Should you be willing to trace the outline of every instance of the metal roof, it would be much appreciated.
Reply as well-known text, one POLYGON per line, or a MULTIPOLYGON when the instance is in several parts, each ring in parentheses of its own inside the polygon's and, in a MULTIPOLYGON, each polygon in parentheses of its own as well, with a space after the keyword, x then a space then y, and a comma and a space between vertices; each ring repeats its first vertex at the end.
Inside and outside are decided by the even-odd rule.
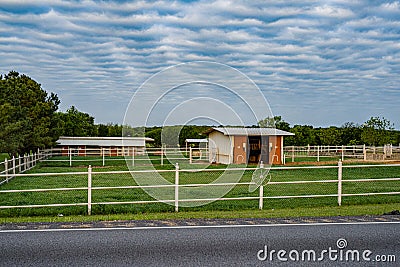
POLYGON ((212 130, 221 132, 225 135, 236 135, 255 136, 294 136, 295 134, 285 131, 273 128, 250 128, 228 127, 215 127, 217 128, 212 128, 212 130))
POLYGON ((206 139, 186 139, 185 142, 190 143, 208 143, 208 140, 206 139))
POLYGON ((62 136, 57 140, 57 144, 63 146, 94 146, 105 147, 110 146, 120 147, 124 146, 135 147, 144 147, 147 140, 148 141, 154 141, 154 139, 145 137, 76 137, 62 136))

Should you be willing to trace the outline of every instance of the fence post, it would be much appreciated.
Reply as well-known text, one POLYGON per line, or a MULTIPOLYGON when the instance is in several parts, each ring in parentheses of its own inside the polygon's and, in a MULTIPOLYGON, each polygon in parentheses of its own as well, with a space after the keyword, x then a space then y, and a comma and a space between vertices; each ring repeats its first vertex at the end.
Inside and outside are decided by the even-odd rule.
POLYGON ((21 155, 19 155, 18 160, 18 169, 19 171, 17 172, 21 173, 21 155))
POLYGON ((317 146, 317 162, 321 161, 320 160, 320 148, 321 147, 317 146))
POLYGON ((175 165, 175 212, 178 212, 179 206, 179 165, 177 162, 175 165))
POLYGON ((105 164, 105 148, 103 147, 101 151, 102 151, 102 165, 104 168, 105 164))
POLYGON ((338 205, 341 206, 342 200, 342 161, 339 160, 338 165, 338 205))
POLYGON ((7 157, 4 162, 5 171, 6 179, 7 184, 9 179, 8 176, 8 162, 7 157))
POLYGON ((364 143, 363 148, 363 153, 364 161, 368 160, 367 159, 366 150, 366 146, 364 143))
POLYGON ((342 145, 342 156, 341 154, 342 158, 342 163, 344 160, 344 148, 345 150, 344 145, 342 145))
POLYGON ((262 210, 263 208, 263 200, 264 190, 264 186, 262 185, 260 185, 259 190, 259 209, 262 210))
POLYGON ((87 198, 88 196, 87 202, 88 200, 88 215, 91 215, 92 205, 92 173, 92 169, 91 165, 89 165, 88 170, 88 191, 87 198))
POLYGON ((164 152, 163 145, 161 147, 161 165, 163 165, 163 156, 164 152))
POLYGON ((296 147, 292 146, 292 162, 294 162, 295 158, 294 152, 295 148, 296 147))
POLYGON ((383 157, 384 161, 387 157, 387 145, 385 144, 383 148, 383 155, 384 153, 383 157))
POLYGON ((28 160, 26 152, 23 157, 24 159, 23 168, 24 166, 24 170, 25 172, 28 168, 28 160))
POLYGON ((71 168, 72 165, 72 148, 69 148, 68 153, 69 151, 69 164, 71 168))
POLYGON ((12 166, 13 173, 14 178, 16 173, 16 169, 15 162, 16 164, 15 158, 13 155, 12 162, 13 168, 12 166))
POLYGON ((135 147, 132 147, 132 167, 136 166, 135 165, 135 147))
POLYGON ((192 157, 193 155, 192 148, 190 145, 189 150, 189 163, 192 164, 192 157))

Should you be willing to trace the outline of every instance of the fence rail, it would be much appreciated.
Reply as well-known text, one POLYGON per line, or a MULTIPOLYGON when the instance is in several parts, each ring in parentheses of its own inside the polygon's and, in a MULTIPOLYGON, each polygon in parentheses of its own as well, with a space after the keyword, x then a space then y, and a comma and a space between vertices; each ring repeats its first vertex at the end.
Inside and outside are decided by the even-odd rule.
MULTIPOLYGON (((209 187, 228 186, 240 187, 254 185, 253 181, 242 181, 235 183, 202 183, 194 182, 186 183, 192 176, 200 174, 205 178, 216 175, 220 172, 231 172, 246 171, 249 177, 257 168, 204 169, 180 169, 177 163, 175 170, 127 171, 93 171, 91 166, 84 172, 54 173, 41 173, 29 174, 19 173, 13 174, 16 180, 24 178, 34 179, 43 178, 65 180, 76 178, 81 184, 86 180, 86 185, 71 187, 8 189, 0 190, 0 196, 8 194, 61 192, 80 191, 80 201, 71 200, 67 203, 46 203, 38 204, 20 203, 4 205, 4 203, 0 204, 0 209, 64 207, 73 206, 87 206, 87 214, 92 214, 92 206, 101 205, 135 205, 161 203, 172 203, 177 212, 182 203, 189 202, 222 201, 236 201, 253 200, 258 202, 258 208, 263 209, 265 199, 281 199, 322 198, 333 197, 337 198, 337 205, 342 205, 342 197, 394 195, 400 195, 400 164, 376 165, 349 165, 343 166, 341 160, 336 166, 313 166, 291 167, 276 167, 271 169, 272 175, 278 177, 281 171, 286 171, 293 176, 294 171, 331 170, 337 170, 329 174, 330 179, 325 178, 321 179, 313 177, 307 180, 299 180, 281 181, 273 179, 267 183, 263 183, 256 194, 228 195, 217 198, 211 197, 185 198, 180 195, 181 188, 188 187, 209 187), (110 200, 104 201, 94 194, 99 191, 106 192, 116 190, 141 190, 146 188, 167 188, 174 189, 170 199, 155 200, 151 198, 139 199, 131 198, 124 201, 110 200), (143 186, 135 185, 116 185, 112 186, 98 185, 100 176, 106 181, 110 181, 114 179, 120 180, 125 176, 135 175, 140 173, 157 173, 171 176, 172 181, 168 184, 150 185, 143 186), (395 169, 391 177, 354 177, 352 173, 365 168, 378 169, 384 167, 395 169), (370 183, 375 186, 385 183, 393 183, 392 186, 379 190, 374 187, 370 190, 360 189, 366 191, 346 191, 347 187, 358 186, 365 183, 370 183), (295 190, 287 190, 282 193, 270 194, 276 187, 305 185, 303 195, 295 190), (308 187, 313 184, 318 185, 330 186, 326 192, 307 191, 308 187), (83 197, 87 201, 82 201, 83 197), (181 182, 183 177, 185 181, 181 182)), ((0 178, 7 179, 8 174, 1 174, 0 178)))

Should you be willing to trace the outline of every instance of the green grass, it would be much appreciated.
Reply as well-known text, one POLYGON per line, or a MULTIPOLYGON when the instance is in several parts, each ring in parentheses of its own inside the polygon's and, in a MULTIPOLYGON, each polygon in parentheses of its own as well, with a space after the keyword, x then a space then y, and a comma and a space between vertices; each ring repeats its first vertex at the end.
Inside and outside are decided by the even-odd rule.
POLYGON ((219 219, 242 218, 277 218, 300 217, 316 217, 339 216, 352 216, 379 215, 394 210, 399 209, 399 203, 391 203, 389 204, 351 205, 347 205, 330 207, 317 207, 307 208, 299 207, 294 209, 290 208, 278 209, 249 210, 225 211, 185 211, 175 212, 171 211, 167 212, 137 213, 108 214, 102 215, 86 215, 48 216, 32 216, 10 217, 0 217, 0 224, 9 223, 42 222, 81 222, 104 221, 142 220, 175 220, 196 219, 200 218, 205 219, 219 219))
MULTIPOLYGON (((87 190, 75 190, 62 192, 42 192, 0 193, 0 205, 48 204, 53 203, 85 203, 87 199, 87 190)), ((7 184, 0 186, 0 190, 72 187, 87 187, 87 174, 59 175, 47 177, 43 176, 19 177, 12 180, 7 184)), ((306 209, 337 210, 337 197, 332 197, 315 198, 264 199, 264 210, 297 210, 306 209)), ((308 195, 337 194, 337 183, 319 183, 317 184, 274 185, 269 184, 264 187, 264 195, 269 197, 287 195, 308 195)), ((174 208, 169 205, 161 203, 150 204, 93 205, 92 213, 96 215, 127 214, 167 214, 173 212, 174 208)), ((294 181, 333 180, 337 179, 337 169, 301 169, 281 170, 272 168, 270 172, 272 182, 287 181, 294 181)), ((210 213, 229 212, 235 214, 240 211, 258 214, 258 200, 245 200, 235 201, 219 201, 197 207, 181 207, 180 211, 187 213, 196 212, 206 214, 210 213)), ((71 207, 32 208, 4 209, 0 210, 0 217, 43 216, 53 216, 60 214, 70 216, 85 215, 87 211, 87 206, 75 206, 71 207)), ((92 190, 92 202, 119 202, 141 200, 153 200, 143 189, 113 189, 111 190, 92 190)), ((97 174, 96 172, 116 170, 127 170, 126 165, 113 165, 93 168, 92 187, 136 185, 135 181, 129 173, 123 174, 97 174)), ((385 167, 351 168, 343 168, 343 180, 363 178, 381 178, 400 177, 400 167, 385 167)), ((344 182, 343 193, 384 192, 400 191, 400 181, 386 182, 352 183, 344 182)), ((400 195, 382 195, 380 196, 358 197, 343 197, 343 205, 371 205, 378 205, 387 204, 400 206, 400 195)), ((88 167, 81 165, 60 167, 52 162, 43 162, 29 172, 36 173, 86 172, 88 167)), ((224 170, 211 172, 190 173, 184 172, 180 173, 180 184, 201 183, 208 183, 215 180, 224 170)), ((235 186, 225 197, 258 197, 258 190, 252 193, 248 189, 248 185, 235 186)), ((250 182, 252 177, 252 171, 245 171, 240 181, 244 182, 250 182)), ((171 182, 174 180, 174 172, 161 174, 166 179, 171 182)), ((174 169, 173 165, 167 163, 163 166, 157 166, 156 169, 174 169)), ((174 188, 168 188, 164 193, 172 198, 174 188)), ((207 197, 196 191, 190 197, 207 197)), ((213 165, 208 168, 224 168, 224 165, 213 165)), ((209 187, 208 193, 212 193, 213 188, 209 187)), ((190 167, 194 168, 201 166, 196 164, 190 167)), ((147 166, 137 166, 138 170, 147 166)), ((183 168, 189 167, 182 163, 183 168)))

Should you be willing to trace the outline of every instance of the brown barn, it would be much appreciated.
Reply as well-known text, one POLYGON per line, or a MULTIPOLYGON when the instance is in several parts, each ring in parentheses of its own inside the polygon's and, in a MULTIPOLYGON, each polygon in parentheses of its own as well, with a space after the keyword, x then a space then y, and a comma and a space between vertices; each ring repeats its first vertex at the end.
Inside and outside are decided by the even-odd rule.
POLYGON ((224 127, 220 127, 216 128, 213 128, 208 131, 209 147, 210 150, 209 157, 210 162, 226 164, 256 164, 262 161, 268 164, 282 164, 283 160, 283 140, 284 136, 292 136, 295 134, 272 128, 246 128, 224 127))

